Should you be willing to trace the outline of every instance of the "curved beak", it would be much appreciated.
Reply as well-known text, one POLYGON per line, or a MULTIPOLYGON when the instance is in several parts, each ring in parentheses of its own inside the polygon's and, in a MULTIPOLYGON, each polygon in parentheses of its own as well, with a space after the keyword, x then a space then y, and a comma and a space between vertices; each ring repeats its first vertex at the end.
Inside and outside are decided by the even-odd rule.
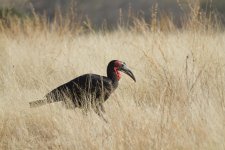
POLYGON ((130 69, 129 70, 125 64, 120 68, 120 72, 121 71, 128 75, 129 76, 136 82, 135 76, 134 75, 130 69))

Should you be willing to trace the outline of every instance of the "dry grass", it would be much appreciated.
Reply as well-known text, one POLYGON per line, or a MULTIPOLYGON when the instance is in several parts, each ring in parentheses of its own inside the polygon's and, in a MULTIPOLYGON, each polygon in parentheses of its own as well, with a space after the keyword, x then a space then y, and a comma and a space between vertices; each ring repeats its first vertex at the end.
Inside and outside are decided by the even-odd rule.
POLYGON ((123 30, 107 33, 72 34, 66 30, 62 32, 56 32, 53 27, 49 30, 40 24, 36 26, 28 22, 22 31, 16 24, 9 29, 1 28, 0 39, 0 149, 189 149, 225 149, 225 67, 225 34, 214 29, 204 28, 198 31, 199 26, 170 32, 151 31, 141 26, 130 31, 123 30), (28 102, 42 97, 53 88, 81 74, 90 72, 105 75, 107 63, 113 59, 118 59, 126 62, 137 78, 137 83, 133 83, 128 77, 124 75, 118 88, 105 104, 109 124, 104 122, 95 113, 91 112, 85 117, 80 109, 68 110, 58 104, 53 104, 34 109, 29 108, 28 102), (141 32, 136 31, 141 28, 141 32))

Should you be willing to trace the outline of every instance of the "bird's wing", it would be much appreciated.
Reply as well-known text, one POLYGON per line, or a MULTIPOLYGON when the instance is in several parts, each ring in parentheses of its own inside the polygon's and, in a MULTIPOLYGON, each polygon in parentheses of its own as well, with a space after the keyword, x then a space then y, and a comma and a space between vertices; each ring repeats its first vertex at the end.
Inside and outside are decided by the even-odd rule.
POLYGON ((103 96, 105 100, 107 99, 112 92, 113 90, 112 85, 112 81, 109 79, 107 77, 94 74, 87 74, 80 76, 62 85, 61 85, 50 92, 46 95, 47 98, 50 97, 53 99, 56 99, 56 102, 59 98, 61 100, 64 94, 65 95, 72 95, 77 94, 75 95, 81 96, 83 92, 91 93, 95 93, 97 98, 98 97, 103 96))

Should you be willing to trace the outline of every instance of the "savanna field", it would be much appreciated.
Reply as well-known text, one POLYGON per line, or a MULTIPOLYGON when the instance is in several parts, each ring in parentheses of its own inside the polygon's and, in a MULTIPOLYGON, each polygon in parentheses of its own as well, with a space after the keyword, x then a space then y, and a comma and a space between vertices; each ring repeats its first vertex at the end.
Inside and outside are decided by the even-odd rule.
POLYGON ((225 34, 222 29, 216 26, 205 28, 205 24, 198 24, 194 21, 182 29, 173 29, 169 31, 161 30, 151 30, 142 23, 129 30, 122 27, 114 31, 93 31, 82 33, 72 33, 68 27, 64 30, 56 29, 53 24, 50 28, 43 25, 40 20, 37 25, 30 20, 23 26, 14 20, 11 27, 1 26, 0 35, 0 149, 97 149, 158 149, 203 149, 225 149, 225 34), (85 115, 81 109, 65 109, 60 102, 32 109, 28 106, 30 101, 41 99, 54 88, 82 74, 91 73, 106 75, 106 68, 109 61, 114 59, 123 60, 133 72, 138 82, 134 83, 128 76, 123 74, 118 88, 105 103, 107 123, 100 118, 91 110, 85 115))

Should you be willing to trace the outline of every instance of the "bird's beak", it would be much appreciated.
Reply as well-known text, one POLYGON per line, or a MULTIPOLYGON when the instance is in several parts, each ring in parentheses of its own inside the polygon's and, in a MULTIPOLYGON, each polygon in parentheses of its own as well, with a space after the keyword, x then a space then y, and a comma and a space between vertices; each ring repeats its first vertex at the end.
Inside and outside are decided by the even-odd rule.
POLYGON ((128 69, 126 65, 124 65, 120 68, 120 72, 121 71, 128 75, 129 76, 136 82, 135 76, 134 75, 130 69, 128 69))

